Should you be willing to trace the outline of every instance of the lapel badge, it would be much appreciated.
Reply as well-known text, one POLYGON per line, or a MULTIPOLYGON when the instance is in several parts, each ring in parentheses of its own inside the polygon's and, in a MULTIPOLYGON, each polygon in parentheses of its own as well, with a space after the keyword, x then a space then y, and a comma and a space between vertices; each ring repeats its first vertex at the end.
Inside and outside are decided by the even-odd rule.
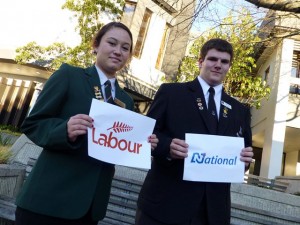
POLYGON ((228 117, 228 108, 224 106, 223 113, 223 117, 226 118, 228 117))
POLYGON ((221 104, 225 107, 229 109, 232 109, 231 105, 223 101, 221 101, 221 104))
POLYGON ((94 86, 94 90, 95 96, 97 100, 104 100, 104 99, 101 93, 99 86, 94 86))
POLYGON ((241 126, 239 132, 236 133, 237 137, 243 137, 243 130, 241 126))
POLYGON ((203 107, 201 98, 197 98, 197 100, 196 98, 197 104, 200 110, 203 110, 203 107))
POLYGON ((126 108, 126 104, 120 100, 116 98, 114 98, 114 102, 119 106, 123 108, 126 108))

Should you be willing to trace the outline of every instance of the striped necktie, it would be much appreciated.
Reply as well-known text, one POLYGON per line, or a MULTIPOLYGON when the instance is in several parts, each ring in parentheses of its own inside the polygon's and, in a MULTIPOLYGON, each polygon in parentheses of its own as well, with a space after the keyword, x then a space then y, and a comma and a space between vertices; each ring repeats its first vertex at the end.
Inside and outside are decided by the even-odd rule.
POLYGON ((105 92, 106 102, 109 103, 114 104, 114 101, 112 97, 111 86, 111 84, 110 80, 108 80, 104 83, 105 87, 105 92))

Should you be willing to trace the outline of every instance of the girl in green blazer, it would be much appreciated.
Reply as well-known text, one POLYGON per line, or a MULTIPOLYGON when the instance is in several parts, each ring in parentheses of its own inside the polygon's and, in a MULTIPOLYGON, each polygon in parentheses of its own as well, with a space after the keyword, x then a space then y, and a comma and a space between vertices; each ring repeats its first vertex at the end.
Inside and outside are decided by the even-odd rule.
MULTIPOLYGON (((105 98, 104 89, 104 83, 109 79, 112 83, 112 96, 122 102, 128 110, 133 110, 134 106, 132 98, 123 90, 119 86, 115 77, 117 72, 123 68, 131 56, 132 50, 132 33, 123 23, 113 22, 102 27, 93 40, 93 48, 96 55, 96 63, 92 67, 86 68, 74 67, 64 63, 48 80, 39 96, 33 109, 22 125, 21 129, 33 142, 44 148, 35 166, 30 174, 16 200, 16 225, 60 225, 64 224, 81 225, 94 225, 105 216, 114 170, 114 165, 97 160, 88 156, 87 145, 87 129, 93 127, 93 118, 88 116, 92 98, 105 98)), ((152 150, 158 141, 155 135, 150 135, 149 140, 152 150)))

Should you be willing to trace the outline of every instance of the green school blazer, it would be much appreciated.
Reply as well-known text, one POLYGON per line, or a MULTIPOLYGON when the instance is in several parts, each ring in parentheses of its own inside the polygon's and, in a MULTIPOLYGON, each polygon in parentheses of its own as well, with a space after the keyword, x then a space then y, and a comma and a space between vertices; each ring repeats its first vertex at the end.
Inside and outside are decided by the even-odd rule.
MULTIPOLYGON (((49 79, 46 83, 35 104, 30 114, 23 122, 21 129, 34 143, 44 148, 35 166, 23 186, 16 200, 17 206, 39 214, 68 219, 77 219, 85 215, 90 208, 92 209, 92 216, 95 221, 103 219, 105 215, 109 197, 112 179, 114 174, 114 165, 97 160, 88 156, 87 147, 87 135, 82 135, 74 142, 69 142, 67 134, 67 123, 69 118, 77 114, 89 114, 92 99, 96 97, 96 90, 101 91, 100 81, 95 66, 90 67, 85 69, 71 66, 67 64, 63 64, 49 79)), ((123 90, 119 86, 116 81, 116 97, 125 104, 127 109, 133 110, 134 106, 132 98, 123 90)))

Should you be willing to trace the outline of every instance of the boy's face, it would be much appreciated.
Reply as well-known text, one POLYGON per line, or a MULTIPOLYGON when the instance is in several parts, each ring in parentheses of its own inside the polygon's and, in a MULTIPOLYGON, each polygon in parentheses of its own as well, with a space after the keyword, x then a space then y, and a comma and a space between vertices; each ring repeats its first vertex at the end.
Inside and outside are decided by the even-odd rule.
POLYGON ((225 77, 231 65, 231 58, 230 54, 226 52, 222 52, 215 49, 210 49, 207 53, 204 59, 199 58, 200 75, 209 85, 214 86, 221 84, 225 77))

